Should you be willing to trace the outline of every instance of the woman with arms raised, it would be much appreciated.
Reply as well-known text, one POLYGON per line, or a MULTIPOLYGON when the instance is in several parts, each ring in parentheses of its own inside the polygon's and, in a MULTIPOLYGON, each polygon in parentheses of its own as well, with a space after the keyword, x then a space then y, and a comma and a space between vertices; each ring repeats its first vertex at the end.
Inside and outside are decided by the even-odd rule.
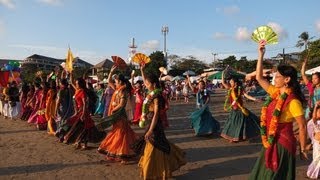
POLYGON ((307 159, 306 146, 306 123, 302 106, 304 98, 297 80, 297 71, 292 66, 286 65, 280 65, 275 75, 275 86, 271 85, 268 81, 263 78, 262 71, 263 69, 262 62, 265 51, 265 47, 263 43, 260 43, 258 51, 259 55, 257 64, 256 75, 256 79, 264 90, 266 90, 269 96, 262 108, 261 115, 261 135, 263 146, 259 157, 250 175, 250 179, 285 179, 290 180, 295 179, 295 163, 296 141, 293 132, 293 121, 295 120, 299 126, 299 135, 301 151, 301 158, 307 159))

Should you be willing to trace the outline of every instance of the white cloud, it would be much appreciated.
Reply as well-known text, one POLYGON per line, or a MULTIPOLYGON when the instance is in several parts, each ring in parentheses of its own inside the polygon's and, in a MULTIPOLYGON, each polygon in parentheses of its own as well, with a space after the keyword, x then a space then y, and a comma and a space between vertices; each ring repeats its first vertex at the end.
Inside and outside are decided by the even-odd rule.
POLYGON ((9 47, 19 48, 24 49, 31 52, 41 51, 42 52, 50 52, 63 50, 63 48, 60 48, 52 46, 42 46, 34 45, 18 44, 12 44, 14 45, 9 45, 9 47))
POLYGON ((62 4, 62 0, 36 0, 39 2, 50 5, 61 5, 62 4))
POLYGON ((317 20, 315 24, 316 28, 317 31, 320 32, 320 19, 318 20, 317 20))
POLYGON ((215 32, 213 36, 214 39, 225 39, 229 37, 224 33, 220 32, 215 32))
POLYGON ((239 41, 245 41, 249 40, 251 35, 248 30, 247 27, 239 27, 236 32, 236 34, 235 38, 239 41))
POLYGON ((223 13, 226 15, 231 15, 238 14, 240 12, 240 8, 238 6, 234 5, 226 7, 223 8, 223 13))
POLYGON ((15 7, 15 5, 12 0, 0 0, 0 5, 2 5, 10 9, 16 8, 15 7))
POLYGON ((171 51, 170 50, 170 54, 175 54, 182 57, 192 56, 206 63, 211 63, 213 61, 213 57, 212 52, 211 50, 205 49, 194 47, 182 47, 184 48, 175 49, 171 51))
POLYGON ((271 27, 278 35, 279 41, 282 40, 286 39, 288 37, 288 33, 287 32, 280 24, 273 22, 269 22, 267 25, 271 27))
POLYGON ((160 42, 157 40, 149 40, 149 41, 142 43, 141 47, 140 48, 145 51, 149 53, 153 52, 157 50, 159 50, 160 46, 160 42))

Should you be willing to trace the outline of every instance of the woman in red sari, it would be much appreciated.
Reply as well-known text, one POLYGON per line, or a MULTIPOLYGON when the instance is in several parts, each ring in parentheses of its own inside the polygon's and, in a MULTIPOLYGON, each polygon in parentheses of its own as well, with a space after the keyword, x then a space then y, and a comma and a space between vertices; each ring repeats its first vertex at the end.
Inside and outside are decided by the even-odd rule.
POLYGON ((33 112, 34 104, 35 101, 33 101, 34 94, 35 92, 35 88, 33 84, 30 84, 30 89, 27 94, 26 102, 24 106, 24 111, 21 117, 21 120, 25 120, 24 121, 28 120, 32 112, 33 112))
POLYGON ((71 75, 71 85, 74 87, 75 91, 74 99, 75 103, 75 113, 70 119, 68 122, 72 126, 68 133, 65 135, 64 139, 64 143, 69 143, 74 142, 74 145, 76 149, 80 148, 84 150, 87 149, 87 144, 89 140, 89 138, 92 133, 92 128, 94 127, 94 123, 90 115, 90 111, 88 107, 87 106, 88 98, 87 100, 86 84, 85 80, 81 78, 78 78, 75 83, 76 84, 73 84, 72 73, 71 75))
POLYGON ((295 174, 296 168, 295 164, 296 150, 296 140, 293 131, 293 121, 296 121, 299 126, 300 151, 300 157, 307 160, 306 143, 306 123, 302 106, 302 104, 305 100, 300 88, 299 82, 297 80, 297 72, 294 67, 287 65, 280 65, 275 75, 275 86, 271 85, 262 75, 263 68, 262 63, 265 50, 265 45, 261 42, 259 46, 259 55, 257 64, 256 77, 257 80, 263 89, 267 91, 270 97, 268 97, 261 111, 261 137, 263 146, 259 157, 250 175, 250 179, 254 180, 259 179, 285 179, 290 180, 295 179, 295 174))
POLYGON ((115 84, 113 84, 111 78, 113 73, 117 66, 112 66, 108 79, 109 86, 117 90, 113 94, 110 103, 108 114, 109 117, 116 116, 116 118, 111 131, 107 134, 106 138, 102 141, 98 149, 98 152, 106 155, 106 160, 117 161, 121 161, 124 165, 131 158, 135 156, 135 154, 131 148, 131 144, 135 141, 137 136, 131 128, 127 119, 125 108, 128 98, 130 92, 127 88, 129 84, 122 74, 115 77, 115 84))
POLYGON ((47 122, 45 118, 45 109, 46 103, 47 87, 45 83, 43 81, 42 83, 36 82, 35 84, 35 88, 36 90, 34 94, 34 98, 35 102, 34 108, 32 113, 28 120, 28 123, 32 123, 36 124, 38 130, 45 130, 47 126, 47 122))
POLYGON ((142 107, 144 96, 143 98, 142 85, 142 81, 136 81, 138 82, 134 83, 134 73, 132 73, 131 76, 131 83, 135 85, 132 86, 133 90, 133 94, 135 94, 135 106, 134 115, 132 123, 137 125, 138 124, 139 124, 140 119, 142 112, 142 107))

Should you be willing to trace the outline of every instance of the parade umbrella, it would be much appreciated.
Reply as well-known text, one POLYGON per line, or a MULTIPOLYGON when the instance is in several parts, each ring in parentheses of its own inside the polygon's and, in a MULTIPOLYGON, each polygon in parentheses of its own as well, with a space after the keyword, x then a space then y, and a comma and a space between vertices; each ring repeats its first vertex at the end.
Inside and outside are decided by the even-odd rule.
POLYGON ((114 62, 114 63, 118 68, 123 70, 127 68, 127 64, 126 63, 121 57, 117 56, 111 56, 111 57, 114 62))
POLYGON ((172 81, 173 77, 174 76, 167 75, 162 77, 161 76, 161 81, 172 81))
POLYGON ((309 75, 312 75, 313 73, 320 72, 320 66, 313 68, 306 71, 305 73, 309 75))
MULTIPOLYGON (((207 79, 211 81, 215 79, 222 79, 222 72, 224 71, 220 71, 220 72, 213 74, 209 76, 208 77, 207 79)), ((230 71, 229 76, 235 77, 239 79, 241 79, 245 78, 245 75, 238 73, 234 71, 230 71)))
POLYGON ((162 74, 167 75, 168 73, 166 68, 162 67, 160 67, 159 70, 162 74))
POLYGON ((196 75, 194 74, 196 73, 190 70, 187 71, 182 74, 186 76, 186 75, 190 75, 189 76, 191 75, 192 76, 196 75))
POLYGON ((149 63, 151 61, 150 57, 149 57, 146 55, 142 53, 137 53, 132 57, 132 61, 138 64, 144 63, 145 64, 149 63))
POLYGON ((173 78, 172 81, 175 81, 184 80, 185 78, 181 76, 177 76, 173 78))

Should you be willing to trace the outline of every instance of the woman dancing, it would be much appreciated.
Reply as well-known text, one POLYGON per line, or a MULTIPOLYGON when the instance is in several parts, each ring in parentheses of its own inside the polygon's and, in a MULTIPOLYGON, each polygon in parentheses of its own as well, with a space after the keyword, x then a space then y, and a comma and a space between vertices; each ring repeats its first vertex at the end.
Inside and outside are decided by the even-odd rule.
MULTIPOLYGON (((142 121, 140 122, 145 122, 146 126, 146 131, 145 135, 141 138, 139 142, 145 143, 145 146, 138 146, 140 147, 144 147, 142 157, 140 158, 139 165, 143 179, 167 179, 172 177, 172 172, 178 169, 183 165, 187 163, 184 157, 184 152, 178 147, 168 141, 165 135, 161 120, 160 111, 158 111, 164 107, 164 101, 160 87, 158 77, 153 75, 145 76, 143 70, 145 65, 141 65, 141 70, 144 82, 149 91, 143 105, 142 121)), ((141 150, 136 149, 137 152, 141 150)))
POLYGON ((262 63, 265 51, 265 47, 263 43, 260 42, 258 52, 259 54, 257 63, 256 78, 260 85, 269 95, 261 111, 261 135, 263 147, 249 178, 253 180, 260 179, 295 179, 295 173, 296 167, 295 163, 296 147, 296 140, 293 133, 293 121, 295 120, 299 126, 299 135, 301 152, 300 153, 300 157, 307 160, 306 143, 307 136, 306 133, 306 123, 302 106, 302 102, 304 101, 304 97, 301 91, 299 83, 297 80, 297 72, 294 67, 287 65, 278 66, 278 69, 275 75, 275 86, 271 85, 268 81, 264 79, 262 73, 263 67, 262 63))
POLYGON ((250 100, 257 101, 257 99, 246 94, 242 88, 242 84, 238 79, 233 77, 230 79, 230 83, 226 83, 224 77, 224 71, 222 74, 222 83, 224 87, 228 90, 228 93, 225 101, 224 108, 225 111, 230 111, 229 115, 222 131, 221 136, 231 142, 237 142, 250 139, 259 135, 260 128, 259 127, 259 118, 243 106, 242 94, 243 95, 250 100))
POLYGON ((191 82, 189 76, 187 76, 187 82, 190 88, 193 92, 197 92, 196 95, 196 100, 197 110, 190 115, 191 120, 191 124, 195 132, 195 136, 208 135, 213 133, 217 133, 220 129, 220 125, 218 121, 214 119, 209 109, 208 105, 210 101, 210 94, 208 90, 207 91, 205 83, 203 80, 199 81, 197 90, 193 85, 192 87, 191 82))
POLYGON ((106 159, 110 161, 119 161, 123 164, 126 164, 129 159, 135 156, 134 151, 129 147, 136 139, 136 135, 130 126, 127 117, 125 109, 128 99, 129 93, 127 80, 121 75, 116 76, 115 81, 115 85, 111 79, 115 69, 117 68, 117 66, 113 66, 110 71, 108 79, 108 85, 117 90, 113 94, 110 103, 108 115, 107 119, 112 119, 113 123, 112 129, 101 143, 98 149, 98 152, 106 155, 106 159))

